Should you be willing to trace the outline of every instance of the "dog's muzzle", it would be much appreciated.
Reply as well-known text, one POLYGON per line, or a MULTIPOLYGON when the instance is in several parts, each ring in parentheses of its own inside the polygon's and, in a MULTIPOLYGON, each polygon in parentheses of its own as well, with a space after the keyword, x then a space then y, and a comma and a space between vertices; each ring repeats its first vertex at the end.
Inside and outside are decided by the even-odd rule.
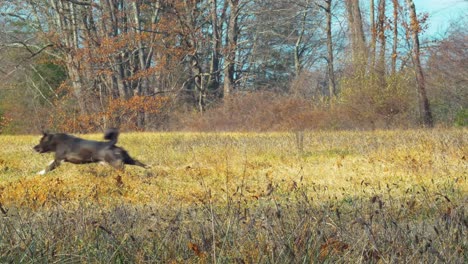
POLYGON ((41 153, 45 152, 43 148, 39 145, 37 145, 32 148, 37 152, 41 153))

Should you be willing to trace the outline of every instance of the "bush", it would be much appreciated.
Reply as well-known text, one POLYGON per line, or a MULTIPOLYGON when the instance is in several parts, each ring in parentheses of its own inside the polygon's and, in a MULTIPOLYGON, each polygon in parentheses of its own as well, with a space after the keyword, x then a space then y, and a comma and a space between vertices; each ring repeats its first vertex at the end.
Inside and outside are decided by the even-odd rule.
POLYGON ((11 120, 12 122, 11 118, 10 118, 3 113, 4 112, 0 110, 0 135, 3 131, 4 133, 4 129, 10 124, 11 120))
POLYGON ((385 128, 407 126, 413 122, 414 116, 413 106, 417 106, 416 97, 412 88, 412 79, 405 74, 393 76, 389 76, 383 80, 376 74, 370 74, 366 76, 355 76, 352 78, 344 78, 341 84, 342 88, 342 92, 340 96, 340 104, 344 112, 348 114, 353 121, 355 126, 363 128, 385 128))
POLYGON ((455 125, 463 127, 468 126, 468 109, 463 109, 459 111, 458 111, 455 118, 455 125))
POLYGON ((381 87, 382 81, 375 75, 343 79, 341 86, 342 91, 337 99, 331 102, 325 97, 320 100, 314 100, 314 96, 307 97, 303 94, 296 94, 298 87, 294 89, 293 94, 288 94, 262 91, 233 94, 228 100, 208 110, 201 115, 197 112, 189 113, 179 113, 176 117, 176 122, 172 124, 172 129, 176 130, 207 131, 278 131, 324 129, 376 129, 380 128, 387 129, 393 127, 409 127, 417 123, 417 104, 415 92, 411 87, 413 78, 403 74, 387 77, 384 81, 385 85, 381 87))
POLYGON ((172 129, 176 130, 203 131, 279 131, 292 130, 317 129, 329 127, 332 120, 331 113, 319 108, 315 107, 310 100, 302 98, 291 97, 271 92, 249 92, 234 94, 227 100, 223 103, 206 111, 201 116, 198 112, 188 113, 179 113, 172 125, 172 129))

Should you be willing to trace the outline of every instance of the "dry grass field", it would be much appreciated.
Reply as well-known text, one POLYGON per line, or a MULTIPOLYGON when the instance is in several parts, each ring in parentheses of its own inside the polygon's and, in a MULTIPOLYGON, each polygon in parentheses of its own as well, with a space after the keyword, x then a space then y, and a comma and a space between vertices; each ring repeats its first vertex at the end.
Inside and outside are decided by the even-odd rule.
MULTIPOLYGON (((52 172, 43 176, 36 175, 52 158, 51 154, 40 155, 31 150, 41 136, 0 136, 0 263, 110 263, 468 263, 468 178, 468 134, 466 129, 436 129, 357 132, 252 133, 121 133, 118 145, 127 149, 132 156, 153 167, 149 169, 128 166, 125 172, 114 171, 110 166, 64 164, 52 172)), ((102 135, 82 135, 90 139, 101 139, 102 135)))

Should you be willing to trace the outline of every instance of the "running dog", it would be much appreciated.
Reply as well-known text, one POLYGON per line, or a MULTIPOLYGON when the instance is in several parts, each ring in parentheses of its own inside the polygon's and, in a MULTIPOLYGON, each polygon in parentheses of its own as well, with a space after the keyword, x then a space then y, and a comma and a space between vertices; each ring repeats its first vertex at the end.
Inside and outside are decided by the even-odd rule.
POLYGON ((126 150, 116 145, 119 134, 118 129, 107 129, 104 135, 104 139, 109 141, 99 141, 87 140, 63 133, 48 133, 44 132, 39 144, 33 147, 34 150, 41 153, 55 152, 55 159, 43 170, 37 174, 43 175, 53 170, 59 166, 62 161, 78 164, 104 162, 109 164, 119 170, 123 170, 125 164, 134 165, 146 168, 150 167, 130 157, 126 150))

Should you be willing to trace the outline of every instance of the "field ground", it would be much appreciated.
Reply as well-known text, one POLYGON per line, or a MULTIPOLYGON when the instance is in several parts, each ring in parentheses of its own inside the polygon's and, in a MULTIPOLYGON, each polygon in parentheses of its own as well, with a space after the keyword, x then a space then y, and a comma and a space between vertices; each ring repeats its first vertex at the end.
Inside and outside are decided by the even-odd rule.
MULTIPOLYGON (((219 263, 468 263, 468 182, 468 134, 466 129, 402 131, 271 133, 266 134, 244 133, 122 133, 118 145, 127 149, 132 156, 153 167, 147 170, 128 166, 125 172, 117 172, 110 167, 96 164, 84 165, 65 164, 45 176, 36 175, 52 158, 51 154, 39 155, 32 150, 40 136, 0 136, 0 263, 75 262, 219 263)), ((84 135, 85 139, 100 139, 103 135, 84 135)))

